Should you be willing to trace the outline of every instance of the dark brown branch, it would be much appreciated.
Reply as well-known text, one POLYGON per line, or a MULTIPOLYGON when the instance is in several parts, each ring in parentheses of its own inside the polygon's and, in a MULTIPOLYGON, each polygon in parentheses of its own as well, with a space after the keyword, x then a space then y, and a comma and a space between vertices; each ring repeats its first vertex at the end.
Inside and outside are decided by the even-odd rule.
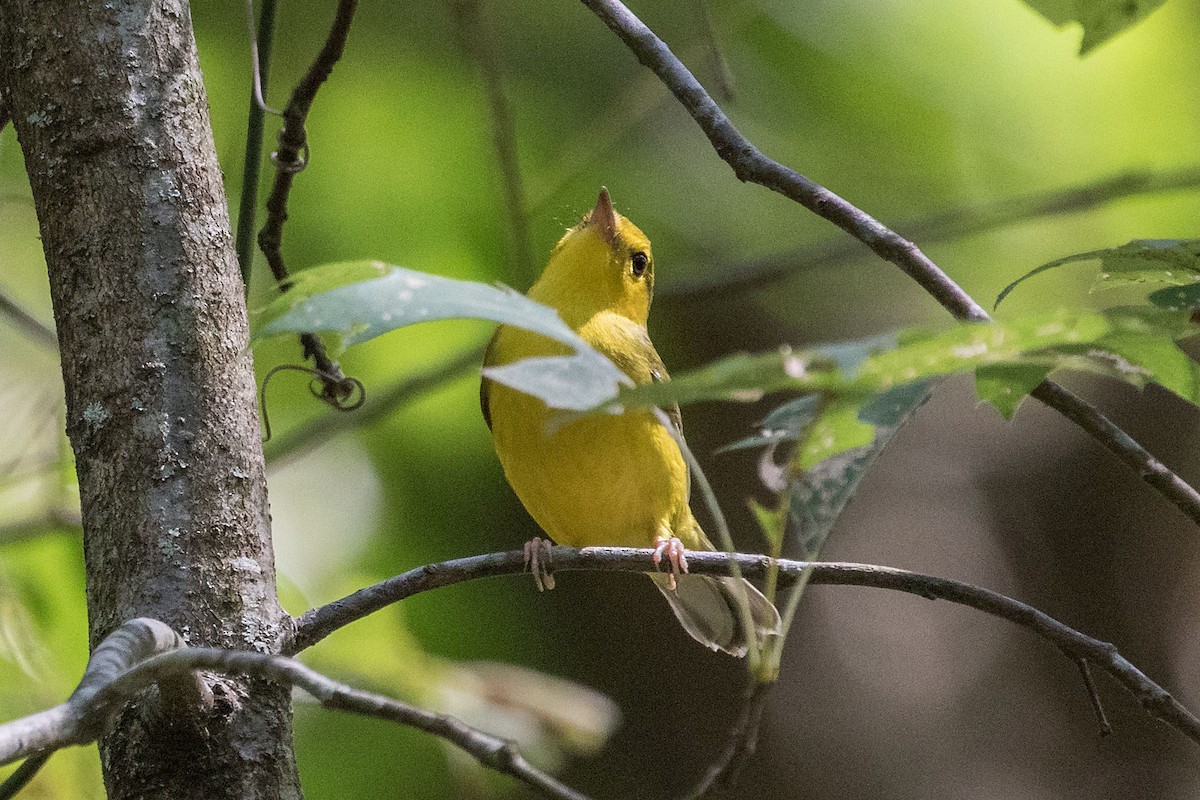
MULTIPOLYGON (((764 155, 735 128, 729 119, 682 63, 659 38, 618 0, 582 0, 585 5, 604 21, 644 65, 653 70, 683 104, 708 137, 718 155, 732 167, 740 180, 754 182, 783 194, 835 224, 908 274, 948 311, 962 321, 990 322, 991 316, 913 244, 834 193, 764 155)), ((1031 394, 1073 421, 1119 457, 1193 521, 1200 523, 1200 492, 1169 470, 1125 432, 1102 415, 1100 411, 1051 381, 1044 381, 1031 394)))
MULTIPOLYGON (((283 113, 284 123, 279 133, 279 146, 273 157, 276 167, 276 175, 272 190, 266 204, 267 218, 258 235, 258 243, 282 292, 291 286, 289 272, 282 255, 283 226, 288 216, 288 202, 295 177, 307 164, 308 146, 305 124, 318 91, 342 56, 358 0, 339 0, 335 18, 324 45, 305 75, 296 87, 283 113)), ((319 337, 314 334, 301 334, 304 358, 312 358, 318 370, 324 374, 325 400, 335 406, 344 400, 350 391, 338 364, 329 358, 319 337)))
POLYGON ((1200 525, 1200 493, 1151 454, 1126 432, 1106 417, 1095 407, 1057 383, 1046 379, 1030 393, 1033 397, 1070 419, 1123 462, 1143 480, 1167 499, 1192 520, 1200 525))
MULTIPOLYGON (((1034 194, 940 212, 898 224, 908 238, 928 244, 958 239, 1001 228, 1028 220, 1087 212, 1121 199, 1176 191, 1200 187, 1200 167, 1193 166, 1168 172, 1132 171, 1084 185, 1046 193, 1034 194)), ((656 297, 706 297, 719 292, 723 297, 762 289, 802 271, 840 265, 865 255, 861 244, 855 240, 840 238, 753 260, 710 274, 675 281, 656 288, 656 297)))
MULTIPOLYGON (((1111 675, 1139 701, 1143 709, 1200 745, 1200 720, 1119 653, 1114 645, 1089 637, 1031 606, 988 589, 956 581, 888 567, 846 563, 775 560, 759 555, 693 551, 687 556, 691 573, 729 576, 734 560, 744 577, 765 578, 772 565, 778 569, 780 586, 789 585, 808 573, 812 584, 864 586, 903 592, 933 600, 942 599, 1013 622, 1048 641, 1073 662, 1084 659, 1111 675)), ((411 570, 299 616, 292 634, 280 644, 280 652, 288 656, 307 648, 339 629, 390 604, 427 590, 485 577, 520 573, 526 568, 522 550, 456 559, 411 570)), ((594 570, 647 572, 653 570, 652 549, 554 547, 552 557, 555 571, 594 570)))

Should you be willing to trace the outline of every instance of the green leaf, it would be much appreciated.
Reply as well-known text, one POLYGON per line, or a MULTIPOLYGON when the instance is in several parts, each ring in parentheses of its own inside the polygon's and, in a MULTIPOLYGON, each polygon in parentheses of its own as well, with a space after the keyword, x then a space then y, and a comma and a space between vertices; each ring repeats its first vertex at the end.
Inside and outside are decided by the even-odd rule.
POLYGON ((858 447, 871 444, 875 437, 875 427, 858 419, 862 399, 853 397, 840 397, 831 401, 821 414, 807 429, 797 445, 794 468, 802 470, 809 469, 828 457, 858 447))
POLYGON ((828 456, 796 474, 790 487, 788 510, 789 526, 799 544, 800 558, 808 560, 818 556, 834 525, 868 470, 899 429, 928 398, 935 381, 920 381, 908 386, 886 392, 870 400, 861 407, 857 415, 859 420, 872 423, 872 437, 869 442, 828 456))
POLYGON ((407 325, 454 318, 477 318, 520 327, 546 336, 574 350, 561 356, 535 359, 483 370, 488 378, 540 398, 553 408, 576 410, 591 408, 615 397, 620 386, 631 382, 610 360, 592 348, 559 317, 556 311, 507 288, 448 278, 371 261, 332 264, 300 272, 291 288, 262 312, 255 339, 290 333, 330 333, 339 337, 346 348, 407 325))
POLYGON ((1101 265, 1092 289, 1104 289, 1139 283, 1147 283, 1174 286, 1191 286, 1200 282, 1200 239, 1184 240, 1135 240, 1121 246, 1070 255, 1044 264, 1023 275, 1004 288, 995 300, 995 307, 1021 283, 1038 274, 1072 263, 1099 260, 1101 265))
POLYGON ((1006 420, 1011 420, 1017 409, 1033 389, 1045 379, 1052 367, 1047 364, 1001 364, 983 365, 976 369, 975 378, 977 396, 997 409, 1006 420))
POLYGON ((1084 33, 1080 48, 1080 55, 1086 54, 1098 46, 1144 18, 1161 5, 1166 0, 1025 0, 1026 4, 1059 27, 1073 22, 1081 25, 1084 33))
POLYGON ((1190 309, 1200 305, 1200 282, 1187 286, 1174 286, 1158 290, 1150 294, 1147 299, 1153 304, 1158 307, 1173 311, 1181 311, 1190 309))

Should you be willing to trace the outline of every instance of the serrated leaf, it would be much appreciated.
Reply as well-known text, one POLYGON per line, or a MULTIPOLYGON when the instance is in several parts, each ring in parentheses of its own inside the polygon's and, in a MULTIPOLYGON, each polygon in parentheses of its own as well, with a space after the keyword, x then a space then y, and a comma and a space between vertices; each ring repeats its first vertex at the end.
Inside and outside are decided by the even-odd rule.
POLYGON ((1200 279, 1200 239, 1185 240, 1135 240, 1120 246, 1070 255, 1044 264, 1026 273, 1004 288, 995 301, 995 307, 1020 284, 1037 275, 1068 264, 1099 260, 1100 266, 1092 289, 1112 288, 1137 283, 1148 283, 1173 286, 1195 285, 1200 279))
POLYGON ((1025 0, 1026 4, 1059 27, 1073 22, 1081 25, 1084 31, 1080 49, 1080 55, 1086 54, 1119 33, 1143 19, 1166 0, 1025 0))
POLYGON ((488 377, 520 391, 537 396, 554 408, 574 410, 588 409, 616 396, 619 386, 631 382, 610 360, 592 348, 558 316, 556 311, 507 288, 444 277, 371 261, 333 264, 300 272, 290 290, 263 311, 255 339, 290 333, 330 333, 340 336, 343 346, 351 346, 408 325, 445 319, 476 318, 516 326, 547 336, 570 347, 574 354, 525 361, 485 370, 488 377))
POLYGON ((1051 366, 1047 364, 990 364, 977 368, 975 376, 976 391, 979 398, 995 407, 1006 420, 1011 420, 1018 408, 1034 388, 1043 381, 1051 370, 1051 366))

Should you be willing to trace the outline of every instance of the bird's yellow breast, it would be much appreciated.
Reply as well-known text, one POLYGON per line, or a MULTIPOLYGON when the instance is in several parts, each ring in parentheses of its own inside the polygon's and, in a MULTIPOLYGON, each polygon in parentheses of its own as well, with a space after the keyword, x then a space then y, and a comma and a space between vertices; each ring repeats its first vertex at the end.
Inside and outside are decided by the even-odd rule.
MULTIPOLYGON (((488 389, 487 401, 495 446, 508 480, 531 515, 553 540, 566 546, 651 546, 657 536, 679 536, 687 547, 699 548, 688 504, 686 466, 676 443, 651 412, 636 409, 617 415, 596 415, 553 429, 549 425, 554 414, 541 400, 492 382, 488 389)), ((607 355, 649 345, 643 330, 631 330, 632 322, 602 313, 579 327, 580 335, 607 355)), ((501 326, 488 351, 488 365, 507 364, 522 358, 560 354, 563 348, 541 336, 514 328, 501 326)), ((649 378, 634 374, 629 377, 641 384, 649 378)))

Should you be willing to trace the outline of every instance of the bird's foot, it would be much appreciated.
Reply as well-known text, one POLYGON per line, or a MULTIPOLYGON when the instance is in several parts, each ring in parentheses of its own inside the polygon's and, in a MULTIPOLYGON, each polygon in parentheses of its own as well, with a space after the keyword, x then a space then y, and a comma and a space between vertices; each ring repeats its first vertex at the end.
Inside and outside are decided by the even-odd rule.
POLYGON ((676 537, 659 536, 655 540, 655 546, 652 559, 657 570, 665 554, 670 566, 667 584, 667 589, 674 591, 677 585, 677 579, 680 574, 688 572, 688 567, 685 548, 681 540, 676 537))
POLYGON ((532 572, 538 591, 551 590, 555 589, 555 581, 552 571, 552 541, 535 536, 533 539, 525 543, 524 548, 525 567, 532 572))

